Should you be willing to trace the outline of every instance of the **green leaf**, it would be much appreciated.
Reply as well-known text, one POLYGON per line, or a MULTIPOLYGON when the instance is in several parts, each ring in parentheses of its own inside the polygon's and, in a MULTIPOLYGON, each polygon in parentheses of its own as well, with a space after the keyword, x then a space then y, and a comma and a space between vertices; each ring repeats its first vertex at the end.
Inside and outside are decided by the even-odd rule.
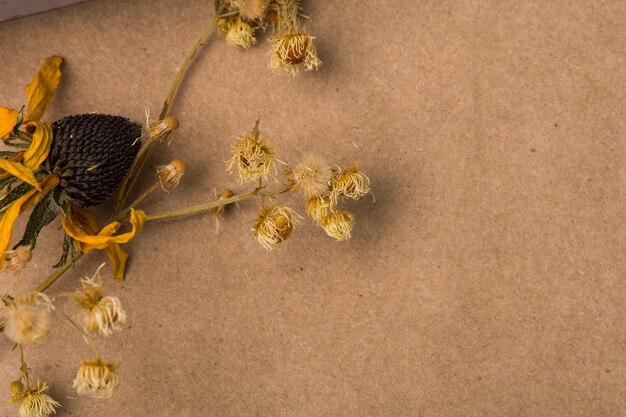
POLYGON ((37 238, 42 229, 58 216, 61 212, 60 208, 54 200, 52 191, 50 191, 36 204, 28 220, 22 239, 15 247, 22 246, 30 246, 31 250, 35 248, 37 238))

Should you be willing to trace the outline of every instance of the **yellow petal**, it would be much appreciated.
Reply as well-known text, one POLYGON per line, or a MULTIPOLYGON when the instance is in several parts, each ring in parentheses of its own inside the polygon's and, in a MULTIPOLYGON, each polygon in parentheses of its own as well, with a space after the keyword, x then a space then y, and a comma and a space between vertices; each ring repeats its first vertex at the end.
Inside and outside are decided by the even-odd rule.
POLYGON ((0 139, 4 139, 9 133, 11 133, 16 123, 19 112, 15 110, 10 108, 0 107, 0 139))
POLYGON ((36 190, 40 190, 39 184, 35 177, 33 170, 24 166, 22 163, 12 161, 0 158, 0 169, 1 169, 22 180, 34 186, 36 190))
POLYGON ((61 72, 60 67, 63 60, 61 57, 53 56, 46 59, 31 83, 26 86, 26 91, 28 98, 28 115, 31 120, 40 120, 48 106, 49 103, 58 86, 61 76, 61 72))
POLYGON ((115 243, 119 244, 128 242, 140 231, 146 218, 144 211, 131 209, 130 218, 130 222, 133 229, 129 232, 114 236, 113 235, 119 228, 121 224, 118 222, 112 222, 106 226, 96 234, 83 222, 80 221, 80 217, 85 215, 80 211, 87 211, 76 206, 69 204, 66 215, 62 217, 62 225, 68 235, 78 242, 83 252, 86 253, 93 249, 106 249, 110 244, 115 243))
POLYGON ((34 171, 40 166, 47 157, 52 143, 53 135, 51 126, 47 123, 32 122, 27 122, 26 127, 29 132, 33 130, 32 137, 32 141, 28 149, 24 152, 23 159, 23 165, 28 168, 34 171))
POLYGON ((14 224, 20 213, 38 202, 42 196, 59 183, 59 178, 55 175, 49 175, 43 179, 40 186, 37 187, 42 191, 34 188, 15 201, 7 210, 0 221, 0 268, 2 268, 4 261, 4 253, 7 249, 10 243, 14 224))
POLYGON ((128 253, 121 249, 120 244, 113 243, 108 246, 105 250, 106 253, 113 266, 113 277, 120 280, 124 280, 127 260, 129 256, 128 253))

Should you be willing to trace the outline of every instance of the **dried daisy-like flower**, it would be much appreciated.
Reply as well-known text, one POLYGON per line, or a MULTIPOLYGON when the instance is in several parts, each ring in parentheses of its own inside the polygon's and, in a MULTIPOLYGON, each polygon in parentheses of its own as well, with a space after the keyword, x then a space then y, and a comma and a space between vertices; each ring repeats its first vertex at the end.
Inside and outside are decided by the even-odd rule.
POLYGON ((306 70, 318 69, 322 64, 321 60, 318 58, 317 51, 313 42, 315 38, 311 36, 304 30, 294 30, 283 33, 277 38, 271 40, 272 45, 270 51, 271 62, 270 63, 270 68, 275 69, 281 69, 286 71, 295 77, 298 73, 298 68, 299 64, 303 64, 306 70))
POLYGON ((328 236, 340 241, 346 240, 350 238, 354 222, 354 215, 351 213, 343 211, 337 211, 330 214, 322 219, 321 218, 320 224, 328 236))
POLYGON ((146 108, 146 126, 149 139, 147 140, 165 142, 169 144, 172 142, 174 133, 179 127, 179 123, 178 119, 172 116, 168 116, 161 120, 149 120, 149 110, 146 108))
POLYGON ((49 389, 46 383, 38 383, 37 386, 30 389, 22 391, 17 401, 14 396, 13 402, 20 402, 20 406, 18 412, 19 417, 46 417, 56 413, 56 408, 60 408, 61 404, 45 393, 49 389))
POLYGON ((370 179, 360 170, 356 164, 354 166, 348 169, 339 171, 331 180, 331 199, 335 205, 340 194, 355 200, 359 199, 365 195, 370 191, 370 179))
POLYGON ((330 213, 332 206, 329 196, 325 195, 309 198, 306 204, 306 212, 318 223, 330 213))
POLYGON ((73 299, 82 309, 79 315, 80 322, 87 331, 95 333, 100 333, 107 336, 117 330, 121 330, 119 324, 126 321, 126 314, 121 305, 119 298, 115 297, 102 295, 102 283, 93 278, 81 278, 82 290, 73 293, 73 299))
POLYGON ((82 364, 77 373, 77 375, 73 382, 73 386, 79 395, 89 395, 95 398, 110 398, 114 390, 119 384, 119 378, 115 371, 116 367, 114 364, 102 362, 99 358, 92 360, 83 360, 82 364))
POLYGON ((271 0, 229 0, 230 7, 238 12, 240 17, 249 20, 255 20, 263 18, 266 10, 271 0))
POLYGON ((25 268, 27 264, 32 258, 32 251, 30 245, 22 245, 13 250, 7 250, 4 255, 5 259, 5 265, 6 269, 12 272, 17 276, 25 268))
POLYGON ((274 152, 270 145, 265 143, 263 136, 261 136, 258 129, 259 123, 258 119, 255 126, 251 132, 237 139, 233 149, 233 156, 229 162, 227 168, 228 172, 232 171, 234 167, 238 168, 241 182, 246 181, 255 181, 267 176, 271 168, 275 165, 274 152))
POLYGON ((296 222, 296 218, 297 214, 291 209, 287 207, 267 207, 263 208, 251 230, 252 230, 259 243, 267 250, 271 250, 289 237, 296 222))
POLYGON ((175 189, 178 185, 182 177, 187 171, 187 164, 183 160, 179 159, 174 159, 170 164, 157 166, 157 173, 161 186, 164 191, 171 191, 175 189))
POLYGON ((9 339, 18 344, 27 345, 35 344, 39 343, 41 339, 47 335, 50 321, 50 313, 53 308, 52 302, 48 296, 43 293, 37 292, 32 292, 18 296, 13 300, 5 300, 5 306, 0 309, 0 323, 4 328, 4 333, 9 339))
POLYGON ((239 19, 235 19, 229 23, 228 30, 226 34, 226 40, 230 46, 237 48, 239 47, 246 49, 256 44, 257 40, 256 40, 254 28, 248 23, 239 19))
POLYGON ((329 184, 333 174, 331 166, 313 154, 293 169, 288 169, 286 178, 287 184, 292 192, 298 192, 303 191, 309 199, 327 193, 329 189, 329 184))

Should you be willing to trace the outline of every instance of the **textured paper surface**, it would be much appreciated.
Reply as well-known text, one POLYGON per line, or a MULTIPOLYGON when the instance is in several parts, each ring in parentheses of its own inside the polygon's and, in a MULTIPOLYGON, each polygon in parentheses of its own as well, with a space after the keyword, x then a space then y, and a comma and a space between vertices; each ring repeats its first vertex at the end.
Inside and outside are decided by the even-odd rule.
MULTIPOLYGON (((107 281, 109 290, 121 298, 130 317, 124 331, 100 342, 105 356, 120 363, 121 386, 110 401, 78 398, 70 386, 80 359, 90 351, 66 324, 57 320, 45 344, 25 351, 35 377, 47 381, 63 406, 58 416, 95 416, 623 416, 625 412, 625 316, 626 44, 626 5, 621 2, 395 1, 307 2, 306 6, 324 68, 295 80, 267 71, 267 35, 250 52, 235 51, 213 36, 197 58, 172 109, 182 122, 175 143, 156 152, 150 166, 179 156, 191 166, 178 191, 150 199, 144 209, 155 212, 211 200, 214 187, 248 190, 223 171, 233 137, 249 130, 257 116, 283 161, 297 162, 306 152, 318 152, 339 165, 358 160, 371 178, 377 204, 366 199, 346 205, 358 218, 352 241, 332 242, 305 220, 282 248, 268 254, 251 238, 249 230, 259 202, 248 202, 229 212, 216 235, 211 215, 146 226, 139 238, 128 246, 132 258, 126 283, 107 281)), ((25 102, 24 87, 47 54, 66 57, 63 82, 47 114, 48 120, 87 111, 121 114, 141 120, 146 106, 158 112, 179 64, 212 11, 211 1, 140 1, 100 0, 0 24, 2 72, 1 104, 17 107, 25 102)), ((2 276, 2 292, 32 288, 47 275, 59 255, 60 231, 50 226, 40 237, 32 268, 21 277, 2 276)), ((51 293, 74 290, 81 275, 93 273, 105 256, 89 254, 51 293)), ((17 375, 18 359, 7 340, 1 339, 0 374, 2 387, 17 375)), ((3 390, 0 415, 17 414, 3 390)), ((290 204, 304 215, 301 199, 289 197, 290 204)))

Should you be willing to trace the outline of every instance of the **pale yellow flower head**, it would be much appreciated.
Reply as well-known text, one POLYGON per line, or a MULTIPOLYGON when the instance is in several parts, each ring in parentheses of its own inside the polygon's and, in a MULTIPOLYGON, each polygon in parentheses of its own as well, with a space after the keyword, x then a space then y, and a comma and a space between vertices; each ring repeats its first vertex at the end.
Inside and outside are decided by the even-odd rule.
POLYGON ((56 413, 56 408, 60 408, 61 404, 45 393, 49 389, 46 383, 38 383, 36 387, 34 387, 29 390, 25 390, 20 394, 19 399, 14 398, 14 402, 20 402, 18 413, 19 417, 47 417, 56 413))
POLYGON ((329 186, 333 173, 331 166, 318 156, 312 155, 292 169, 287 169, 287 174, 286 181, 291 191, 296 192, 302 191, 309 199, 318 196, 325 194, 329 191, 329 186))
POLYGON ((256 44, 255 29, 248 23, 239 19, 235 19, 229 23, 228 29, 226 35, 226 40, 231 47, 247 49, 256 44))
POLYGON ((339 196, 345 196, 355 200, 359 199, 365 195, 370 191, 370 179, 359 169, 357 164, 352 167, 344 170, 340 170, 331 180, 331 199, 335 205, 339 196))
POLYGON ((4 334, 11 340, 16 343, 24 345, 30 345, 39 343, 48 333, 50 321, 50 314, 53 308, 52 302, 48 296, 43 293, 37 292, 31 292, 19 296, 12 300, 7 300, 5 305, 0 309, 0 323, 4 328, 4 334))
POLYGON ((178 159, 174 159, 170 164, 157 166, 157 175, 159 179, 161 186, 164 191, 171 191, 175 189, 178 185, 182 177, 187 171, 187 165, 184 160, 178 159))
POLYGON ((313 197, 307 200, 306 207, 306 212, 318 223, 329 214, 333 206, 328 195, 313 197))
POLYGON ((249 20, 255 20, 262 19, 271 0, 229 0, 230 6, 233 9, 238 12, 240 17, 249 20))
POLYGON ((351 213, 343 211, 336 211, 321 219, 320 224, 328 236, 340 241, 346 240, 350 238, 354 222, 354 215, 351 213))
POLYGON ((257 120, 256 124, 251 132, 237 139, 236 143, 233 147, 233 156, 229 162, 227 168, 230 173, 236 166, 238 170, 241 182, 248 181, 256 181, 267 176, 271 168, 275 166, 274 152, 271 146, 265 142, 264 137, 260 134, 258 129, 259 121, 257 120))
POLYGON ((99 359, 89 361, 84 359, 78 371, 77 375, 73 382, 73 386, 79 395, 88 395, 97 398, 110 398, 114 390, 119 384, 119 377, 115 371, 116 366, 110 363, 104 363, 99 359))
POLYGON ((322 65, 322 61, 318 57, 316 48, 314 44, 314 37, 310 36, 305 30, 294 30, 283 33, 277 38, 271 39, 272 45, 270 51, 270 68, 283 70, 290 73, 293 77, 297 75, 299 66, 303 65, 307 71, 317 69, 322 65))
POLYGON ((13 250, 7 250, 4 255, 5 261, 4 267, 16 275, 20 274, 32 258, 32 251, 29 245, 20 246, 13 250))
POLYGON ((80 306, 81 310, 78 316, 79 321, 88 332, 99 333, 107 336, 116 331, 122 330, 120 324, 126 322, 126 314, 118 297, 106 296, 102 296, 102 283, 94 278, 81 278, 82 290, 73 293, 73 298, 76 304, 80 306))
POLYGON ((260 244, 267 250, 271 250, 290 236, 295 224, 297 221, 296 217, 297 215, 293 210, 287 207, 264 207, 261 211, 255 223, 251 229, 260 244))

